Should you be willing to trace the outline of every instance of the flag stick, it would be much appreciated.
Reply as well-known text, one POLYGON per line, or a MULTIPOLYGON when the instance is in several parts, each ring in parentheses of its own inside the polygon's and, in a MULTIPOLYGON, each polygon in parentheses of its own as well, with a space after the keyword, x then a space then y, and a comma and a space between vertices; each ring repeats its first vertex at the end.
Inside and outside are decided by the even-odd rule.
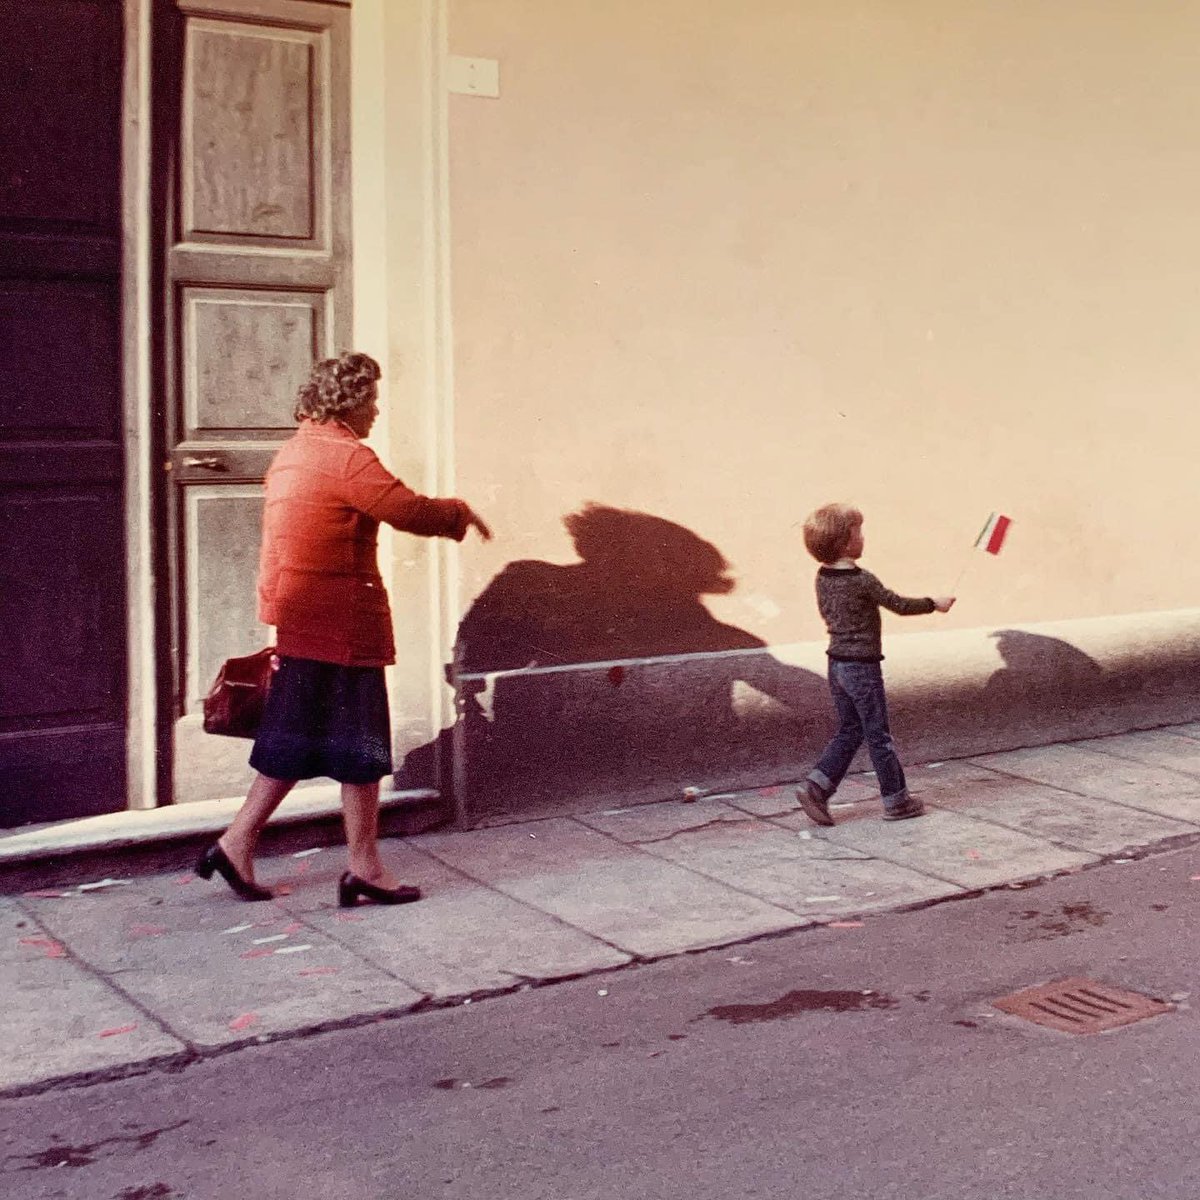
POLYGON ((958 587, 974 559, 974 548, 973 548, 963 565, 951 588, 947 594, 955 597, 958 587))

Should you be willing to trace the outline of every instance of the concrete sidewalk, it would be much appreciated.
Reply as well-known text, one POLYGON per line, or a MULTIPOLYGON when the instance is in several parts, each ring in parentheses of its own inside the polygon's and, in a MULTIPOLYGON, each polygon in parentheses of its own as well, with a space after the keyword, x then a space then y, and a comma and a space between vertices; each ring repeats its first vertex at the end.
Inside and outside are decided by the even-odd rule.
POLYGON ((105 878, 59 887, 49 878, 39 890, 0 901, 0 1094, 17 1094, 188 1062, 248 1044, 371 1021, 779 933, 857 921, 874 913, 921 906, 1200 839, 1200 723, 912 768, 909 783, 930 809, 922 820, 883 823, 870 776, 849 779, 834 802, 835 828, 818 830, 800 813, 791 788, 775 787, 458 833, 429 833, 386 847, 401 876, 423 886, 427 898, 413 907, 337 909, 334 889, 345 853, 319 846, 261 861, 259 878, 283 891, 272 904, 243 905, 222 883, 206 884, 187 872, 105 878))

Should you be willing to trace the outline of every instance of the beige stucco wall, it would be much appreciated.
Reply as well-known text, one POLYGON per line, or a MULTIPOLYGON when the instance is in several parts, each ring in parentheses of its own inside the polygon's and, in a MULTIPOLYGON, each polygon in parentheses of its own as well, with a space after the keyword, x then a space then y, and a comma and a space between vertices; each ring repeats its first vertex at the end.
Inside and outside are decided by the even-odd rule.
POLYGON ((666 516, 713 542, 732 563, 738 588, 709 604, 719 618, 776 645, 820 637, 797 521, 818 502, 845 497, 867 511, 867 564, 902 591, 944 591, 956 578, 983 518, 1000 508, 1017 522, 1003 557, 974 559, 953 614, 903 627, 945 630, 1188 607, 1200 593, 1200 564, 1191 549, 1200 341, 1193 332, 1200 292, 1200 72, 1200 4, 1136 5, 1117 0, 704 0, 448 0, 449 52, 500 60, 501 98, 450 97, 449 130, 456 470, 460 488, 495 522, 497 541, 463 558, 461 607, 512 559, 574 560, 560 519, 589 500, 666 516))

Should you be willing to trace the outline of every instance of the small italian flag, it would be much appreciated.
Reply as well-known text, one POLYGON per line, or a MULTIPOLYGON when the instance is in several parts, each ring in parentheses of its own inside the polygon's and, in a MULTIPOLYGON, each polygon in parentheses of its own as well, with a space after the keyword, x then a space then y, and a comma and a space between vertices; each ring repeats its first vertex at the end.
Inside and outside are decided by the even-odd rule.
POLYGON ((999 553, 1005 540, 1012 522, 1010 517, 1002 514, 993 512, 989 517, 974 544, 975 548, 982 548, 994 555, 999 553))

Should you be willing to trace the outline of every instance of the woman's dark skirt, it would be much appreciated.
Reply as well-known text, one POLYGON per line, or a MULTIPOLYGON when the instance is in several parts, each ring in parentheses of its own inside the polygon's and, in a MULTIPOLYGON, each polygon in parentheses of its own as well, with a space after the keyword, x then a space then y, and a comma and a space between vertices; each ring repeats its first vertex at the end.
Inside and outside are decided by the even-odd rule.
POLYGON ((295 780, 328 776, 341 783, 362 784, 373 783, 392 772, 390 716, 383 667, 354 667, 283 656, 272 680, 263 717, 250 758, 251 767, 272 779, 295 780))

